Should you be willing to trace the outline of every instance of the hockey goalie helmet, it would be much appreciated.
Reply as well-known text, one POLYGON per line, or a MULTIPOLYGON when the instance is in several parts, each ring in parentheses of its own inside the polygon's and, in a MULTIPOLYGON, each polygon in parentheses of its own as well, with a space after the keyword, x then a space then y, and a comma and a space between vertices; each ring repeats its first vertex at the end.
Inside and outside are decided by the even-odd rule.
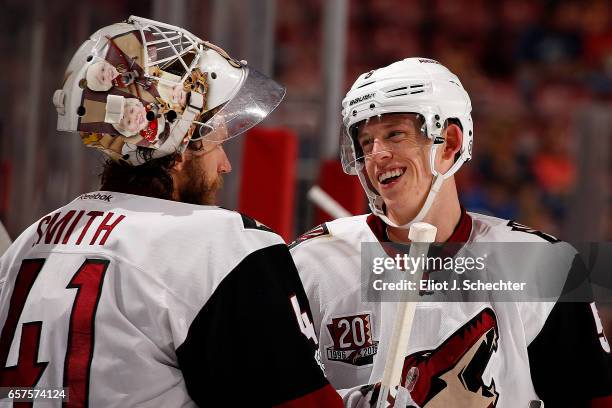
POLYGON ((63 87, 55 92, 53 99, 58 115, 57 130, 80 133, 84 145, 100 149, 114 159, 134 165, 140 165, 148 160, 183 151, 190 140, 201 140, 219 143, 243 133, 264 119, 281 101, 286 93, 284 87, 240 61, 233 59, 222 49, 197 37, 184 29, 152 20, 131 16, 127 21, 102 28, 93 34, 76 52, 67 68, 63 87))
POLYGON ((363 152, 358 141, 358 129, 371 118, 394 113, 414 113, 421 125, 420 132, 431 142, 430 167, 434 177, 439 175, 434 166, 436 146, 444 142, 442 135, 445 127, 451 120, 459 123, 463 132, 462 146, 454 164, 441 178, 447 178, 456 172, 462 164, 470 160, 472 154, 473 126, 471 115, 471 102, 458 77, 437 61, 424 58, 407 58, 385 67, 362 74, 357 79, 342 102, 342 111, 343 123, 341 139, 341 158, 344 171, 351 175, 358 175, 370 202, 370 206, 377 215, 384 215, 384 204, 381 197, 369 181, 364 165, 368 154, 363 152))

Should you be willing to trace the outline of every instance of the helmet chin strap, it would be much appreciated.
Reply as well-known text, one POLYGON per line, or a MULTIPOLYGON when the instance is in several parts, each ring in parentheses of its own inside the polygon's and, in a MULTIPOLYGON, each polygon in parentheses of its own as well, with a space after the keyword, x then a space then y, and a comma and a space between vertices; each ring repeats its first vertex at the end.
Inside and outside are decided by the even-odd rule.
POLYGON ((404 224, 399 224, 395 223, 389 219, 386 215, 378 210, 375 211, 378 216, 388 225, 394 227, 402 229, 409 229, 413 223, 421 222, 424 219, 432 205, 439 190, 444 180, 444 175, 438 174, 434 178, 427 197, 421 209, 417 215, 410 221, 404 224))
POLYGON ((398 224, 389 219, 384 212, 372 205, 370 205, 373 212, 388 225, 396 228, 405 229, 409 229, 413 223, 421 222, 424 219, 431 207, 441 187, 444 180, 448 177, 453 174, 452 169, 443 174, 440 173, 435 170, 435 157, 438 144, 432 144, 430 152, 430 166, 433 177, 433 180, 431 185, 425 202, 416 216, 409 222, 402 224, 398 224))

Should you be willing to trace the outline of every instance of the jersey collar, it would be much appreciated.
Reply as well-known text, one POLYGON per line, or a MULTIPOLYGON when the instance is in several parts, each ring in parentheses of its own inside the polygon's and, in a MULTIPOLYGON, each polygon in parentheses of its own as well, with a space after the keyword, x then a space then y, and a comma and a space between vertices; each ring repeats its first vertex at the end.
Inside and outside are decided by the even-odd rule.
MULTIPOLYGON (((472 219, 463 206, 461 206, 461 213, 460 218, 451 235, 446 242, 467 242, 470 236, 472 229, 472 219)), ((369 227, 376 237, 379 242, 390 242, 386 230, 386 225, 380 218, 373 214, 369 214, 366 220, 369 227)))

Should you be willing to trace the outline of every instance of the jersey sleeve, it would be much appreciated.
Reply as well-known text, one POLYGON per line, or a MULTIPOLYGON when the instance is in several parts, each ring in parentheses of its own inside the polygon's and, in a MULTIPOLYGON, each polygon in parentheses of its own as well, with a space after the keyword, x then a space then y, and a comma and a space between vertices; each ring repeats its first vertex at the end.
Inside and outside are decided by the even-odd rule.
POLYGON ((307 299, 287 247, 283 244, 278 244, 251 253, 221 282, 209 300, 199 312, 190 327, 186 339, 177 349, 177 357, 190 395, 199 406, 240 406, 245 405, 295 407, 328 407, 341 406, 341 399, 326 380, 319 362, 316 339, 312 325, 312 318, 307 299))
POLYGON ((569 270, 561 298, 552 308, 543 324, 542 328, 528 346, 528 353, 532 379, 536 393, 544 402, 546 406, 567 406, 572 403, 585 406, 612 407, 612 355, 594 302, 575 301, 593 298, 588 276, 589 271, 579 255, 575 255, 569 270))
POLYGON ((594 404, 593 406, 612 407, 612 358, 608 344, 596 311, 595 304, 560 302, 553 307, 541 331, 528 347, 528 352, 533 384, 538 395, 544 402, 546 406, 566 406, 570 402, 583 405, 596 400, 605 405, 594 404))

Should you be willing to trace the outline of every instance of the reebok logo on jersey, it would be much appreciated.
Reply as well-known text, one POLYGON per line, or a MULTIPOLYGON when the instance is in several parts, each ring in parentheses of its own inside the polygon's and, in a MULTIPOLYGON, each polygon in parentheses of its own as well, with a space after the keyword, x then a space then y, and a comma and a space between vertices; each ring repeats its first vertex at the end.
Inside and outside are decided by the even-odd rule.
POLYGON ((341 362, 357 366, 363 366, 373 363, 373 357, 378 351, 378 341, 373 341, 372 334, 371 317, 369 313, 364 314, 345 316, 333 318, 331 324, 326 324, 332 339, 332 345, 327 347, 326 350, 328 360, 341 362))
POLYGON ((78 198, 81 200, 89 200, 91 199, 104 201, 109 202, 114 197, 110 194, 104 194, 96 193, 94 194, 83 194, 78 198))

